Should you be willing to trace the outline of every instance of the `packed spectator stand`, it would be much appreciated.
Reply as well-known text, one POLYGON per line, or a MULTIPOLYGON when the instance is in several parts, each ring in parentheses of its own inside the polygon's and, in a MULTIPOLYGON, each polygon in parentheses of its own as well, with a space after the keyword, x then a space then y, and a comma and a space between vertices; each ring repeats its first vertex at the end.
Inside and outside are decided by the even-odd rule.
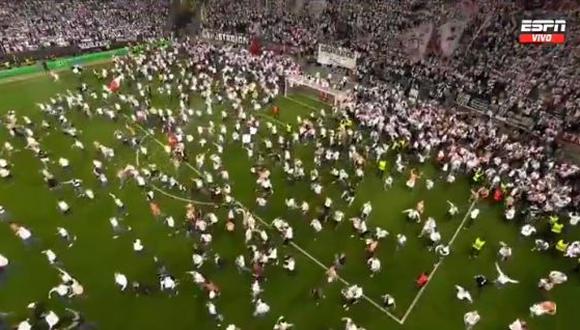
MULTIPOLYGON (((397 82, 405 81, 424 86, 433 97, 441 98, 449 91, 463 92, 482 101, 499 116, 517 119, 523 127, 542 130, 547 128, 577 130, 580 122, 580 91, 572 86, 578 86, 580 51, 577 38, 578 25, 569 24, 569 40, 564 46, 550 47, 521 46, 517 41, 520 19, 535 17, 549 17, 566 18, 570 22, 578 22, 578 5, 568 1, 553 1, 547 6, 533 10, 526 10, 522 4, 512 1, 352 1, 340 0, 326 1, 322 10, 316 10, 306 5, 294 7, 283 1, 271 1, 264 5, 264 1, 240 0, 234 6, 228 0, 212 1, 207 13, 206 27, 237 33, 256 33, 264 39, 300 48, 305 53, 314 53, 318 42, 331 43, 358 51, 360 55, 358 69, 360 78, 367 78, 371 72, 374 78, 397 82), (419 54, 414 50, 410 52, 404 41, 417 25, 432 24, 436 29, 460 16, 466 26, 451 56, 444 56, 441 49, 428 40, 425 48, 419 54)), ((319 1, 314 1, 320 8, 319 1)))
POLYGON ((100 46, 104 48, 112 42, 126 42, 143 40, 162 36, 167 26, 167 19, 169 8, 169 0, 138 0, 134 1, 116 0, 21 0, 17 1, 7 0, 0 0, 0 58, 22 53, 38 51, 42 49, 75 46, 88 49, 100 46))
POLYGON ((319 42, 356 50, 359 54, 356 76, 362 84, 357 93, 359 100, 355 115, 362 124, 381 129, 392 136, 423 137, 437 141, 452 140, 451 146, 460 141, 476 146, 475 150, 447 150, 446 155, 470 160, 485 168, 490 179, 505 170, 504 165, 513 169, 509 175, 528 201, 549 212, 578 204, 578 168, 565 163, 556 164, 553 159, 554 143, 563 131, 569 136, 575 136, 580 122, 580 92, 575 86, 579 85, 580 52, 576 38, 578 28, 570 24, 568 32, 569 40, 564 46, 521 46, 517 40, 521 18, 556 17, 578 22, 579 7, 566 1, 556 1, 530 11, 519 3, 508 1, 369 1, 326 1, 320 10, 320 2, 316 1, 317 9, 307 5, 293 6, 296 2, 272 1, 265 5, 263 1, 241 1, 232 6, 227 0, 211 1, 206 18, 206 27, 226 32, 258 35, 263 39, 299 49, 300 54, 314 56, 319 42), (397 90, 407 91, 411 88, 425 88, 429 99, 442 103, 451 95, 455 100, 463 97, 463 105, 469 105, 486 115, 482 118, 467 119, 442 114, 441 107, 433 104, 415 109, 409 108, 397 90), (405 41, 420 27, 427 25, 441 33, 443 26, 458 19, 466 23, 451 52, 438 45, 433 36, 419 41, 424 47, 410 47, 405 41), (489 126, 486 116, 492 116, 537 134, 541 138, 513 137, 507 140, 498 126, 489 126))

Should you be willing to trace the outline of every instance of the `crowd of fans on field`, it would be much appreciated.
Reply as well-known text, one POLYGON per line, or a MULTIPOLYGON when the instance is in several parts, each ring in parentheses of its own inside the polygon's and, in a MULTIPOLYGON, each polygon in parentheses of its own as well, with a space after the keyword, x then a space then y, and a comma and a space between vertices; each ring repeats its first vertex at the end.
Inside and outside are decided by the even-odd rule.
MULTIPOLYGON (((464 2, 434 1, 334 0, 316 1, 317 6, 298 6, 296 1, 211 0, 204 9, 204 27, 220 31, 257 35, 264 40, 298 48, 302 54, 313 55, 319 42, 349 48, 360 53, 357 70, 358 80, 370 83, 365 87, 359 86, 358 96, 364 99, 354 113, 363 122, 397 137, 425 139, 433 149, 466 143, 475 149, 445 150, 446 156, 459 158, 466 164, 473 162, 485 167, 490 180, 509 169, 508 175, 517 182, 516 192, 553 210, 579 203, 573 190, 578 190, 578 169, 555 163, 545 142, 552 142, 560 131, 577 132, 580 125, 580 72, 580 52, 575 39, 578 29, 570 23, 567 43, 562 46, 538 46, 520 45, 516 40, 521 18, 554 17, 578 21, 578 8, 569 8, 565 11, 545 8, 530 11, 511 1, 464 2), (482 124, 474 128, 455 118, 438 113, 435 105, 420 110, 404 108, 397 92, 378 80, 397 81, 404 77, 415 85, 428 84, 437 100, 449 94, 463 92, 487 101, 499 115, 509 117, 521 114, 533 120, 533 128, 544 137, 542 141, 507 141, 496 127, 482 124), (437 49, 436 42, 430 42, 428 48, 419 60, 409 55, 401 36, 414 27, 427 22, 438 26, 457 16, 467 17, 468 25, 453 56, 443 56, 437 49), (411 118, 427 118, 430 124, 424 126, 411 118), (510 152, 502 150, 508 145, 510 152), (445 124, 449 119, 454 125, 445 124)), ((160 36, 167 17, 168 5, 166 1, 141 0, 135 1, 107 0, 60 1, 26 0, 17 2, 0 0, 0 41, 5 52, 19 52, 52 45, 67 46, 88 38, 95 41, 160 36)), ((566 5, 566 1, 554 1, 560 5, 566 5)))
POLYGON ((447 1, 351 1, 341 0, 327 1, 324 9, 308 7, 294 8, 288 2, 274 1, 268 5, 250 0, 240 1, 234 5, 225 0, 213 1, 207 11, 205 27, 231 33, 244 33, 258 35, 264 40, 299 48, 302 53, 315 55, 318 42, 355 49, 360 55, 357 67, 358 80, 372 81, 366 87, 358 86, 359 101, 354 114, 360 122, 397 139, 403 137, 415 142, 413 148, 420 152, 441 149, 446 160, 460 162, 469 172, 482 167, 488 180, 493 181, 505 176, 513 183, 512 192, 549 212, 578 204, 578 167, 556 163, 551 155, 553 143, 560 131, 578 132, 580 121, 580 91, 574 87, 580 84, 580 51, 574 38, 578 29, 569 23, 568 42, 563 46, 540 46, 520 45, 517 40, 521 18, 538 17, 567 18, 570 22, 578 20, 578 9, 566 7, 566 16, 553 8, 543 8, 529 11, 514 2, 502 1, 481 2, 471 10, 468 26, 453 56, 443 57, 431 43, 425 55, 418 61, 407 53, 400 37, 414 27, 430 21, 437 27, 466 9, 447 1), (407 107, 398 89, 377 80, 386 80, 400 84, 401 78, 411 79, 413 86, 427 83, 433 91, 432 96, 441 97, 451 92, 468 94, 487 102, 502 117, 525 116, 533 122, 533 127, 543 138, 524 141, 506 136, 494 125, 489 125, 485 119, 468 119, 447 115, 436 105, 407 107))

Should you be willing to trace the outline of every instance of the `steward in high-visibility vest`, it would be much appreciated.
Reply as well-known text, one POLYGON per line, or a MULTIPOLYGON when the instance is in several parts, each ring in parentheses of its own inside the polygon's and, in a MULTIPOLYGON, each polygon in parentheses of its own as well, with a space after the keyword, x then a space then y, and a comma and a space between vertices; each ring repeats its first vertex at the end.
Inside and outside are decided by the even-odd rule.
POLYGON ((559 240, 556 244, 556 250, 561 252, 564 253, 567 251, 568 247, 569 244, 563 241, 564 240, 559 240))
POLYGON ((554 222, 556 223, 553 223, 551 228, 551 232, 555 234, 561 234, 564 226, 565 225, 558 222, 554 222))
POLYGON ((401 149, 405 148, 407 144, 407 141, 404 139, 400 139, 399 141, 399 145, 401 149))
POLYGON ((473 244, 473 248, 479 251, 481 250, 486 243, 487 242, 483 240, 478 237, 477 237, 473 244))
POLYGON ((482 240, 478 236, 472 245, 472 255, 477 255, 479 254, 486 243, 486 241, 482 240))
POLYGON ((290 124, 286 124, 286 131, 287 133, 291 133, 292 131, 292 126, 290 124))
POLYGON ((386 170, 386 168, 387 162, 384 160, 380 160, 378 164, 379 175, 382 176, 383 176, 386 170))
POLYGON ((342 119, 340 123, 340 126, 346 128, 351 127, 352 125, 352 121, 349 119, 342 119))
POLYGON ((473 177, 473 181, 476 183, 479 183, 481 180, 483 176, 483 171, 480 169, 478 169, 474 175, 473 177))
POLYGON ((399 147, 398 141, 393 141, 392 145, 392 149, 394 150, 398 150, 398 146, 399 147))
POLYGON ((507 184, 504 183, 500 183, 500 187, 503 192, 506 193, 508 189, 508 188, 507 184))
POLYGON ((549 222, 552 226, 555 222, 556 224, 559 220, 559 217, 556 215, 551 215, 549 218, 549 222))

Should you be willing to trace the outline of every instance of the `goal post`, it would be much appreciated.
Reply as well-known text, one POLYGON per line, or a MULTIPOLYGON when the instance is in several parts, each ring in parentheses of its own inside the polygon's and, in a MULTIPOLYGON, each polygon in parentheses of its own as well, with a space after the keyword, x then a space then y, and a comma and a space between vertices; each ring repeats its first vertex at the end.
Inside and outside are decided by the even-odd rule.
POLYGON ((293 94, 298 94, 306 96, 306 97, 315 98, 320 101, 327 103, 335 107, 342 108, 346 105, 351 103, 353 99, 352 95, 354 94, 349 90, 338 90, 317 82, 315 78, 304 76, 296 75, 285 76, 284 96, 288 97, 293 94))

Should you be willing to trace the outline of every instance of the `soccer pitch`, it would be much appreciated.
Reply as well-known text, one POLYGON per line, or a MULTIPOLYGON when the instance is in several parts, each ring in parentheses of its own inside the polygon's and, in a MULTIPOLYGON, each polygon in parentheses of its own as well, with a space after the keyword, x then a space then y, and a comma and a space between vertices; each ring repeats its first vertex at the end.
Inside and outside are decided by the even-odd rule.
MULTIPOLYGON (((250 288, 252 274, 236 270, 234 259, 241 254, 249 255, 239 215, 234 233, 224 230, 227 208, 215 208, 209 195, 168 189, 159 182, 149 182, 150 187, 144 190, 131 181, 120 187, 115 173, 129 163, 139 167, 154 163, 163 171, 187 183, 200 174, 193 161, 198 152, 215 153, 215 146, 210 138, 204 148, 194 141, 188 148, 190 160, 175 168, 164 149, 167 139, 157 126, 152 132, 121 116, 117 122, 98 117, 88 119, 79 112, 66 115, 81 132, 79 138, 87 148, 83 151, 71 148, 73 140, 55 128, 41 130, 40 141, 53 160, 64 157, 70 160, 71 168, 64 170, 51 163, 51 171, 62 181, 78 178, 97 195, 93 201, 77 198, 69 185, 50 191, 42 180, 40 161, 24 148, 23 141, 9 136, 4 126, 0 132, 0 141, 10 141, 16 149, 11 155, 1 154, 12 166, 13 177, 0 182, 0 204, 7 209, 12 220, 29 228, 38 241, 33 246, 25 246, 11 231, 7 223, 0 223, 0 253, 10 259, 10 266, 0 279, 0 312, 12 312, 8 319, 15 324, 30 316, 25 306, 34 301, 42 303, 62 316, 66 307, 80 311, 100 329, 216 329, 219 323, 208 315, 206 306, 207 296, 193 282, 187 272, 193 269, 191 258, 196 240, 185 236, 183 228, 176 234, 150 213, 145 191, 152 188, 163 213, 175 217, 178 227, 183 225, 186 204, 193 200, 202 202, 198 206, 204 213, 214 212, 221 221, 210 229, 214 238, 210 251, 221 256, 223 264, 218 266, 208 259, 199 271, 219 286, 221 293, 215 304, 224 318, 221 328, 232 322, 244 330, 271 329, 281 314, 298 329, 343 329, 342 317, 348 317, 367 329, 463 329, 463 314, 476 309, 483 318, 475 329, 505 329, 516 317, 527 320, 531 329, 575 329, 580 323, 575 303, 580 295, 579 275, 571 272, 574 263, 554 253, 530 252, 534 242, 520 238, 518 225, 504 221, 501 208, 486 201, 471 203, 469 179, 460 177, 454 184, 447 184, 434 164, 410 164, 402 175, 388 168, 395 180, 392 188, 385 190, 374 161, 367 164, 364 179, 358 186, 354 203, 349 207, 340 197, 343 188, 336 184, 326 168, 322 173, 325 188, 323 196, 332 197, 335 209, 343 210, 346 219, 358 215, 364 202, 371 201, 373 209, 368 222, 371 230, 377 226, 385 229, 391 234, 381 242, 377 254, 382 263, 382 271, 372 277, 366 264, 365 245, 346 220, 335 228, 329 224, 318 234, 308 225, 325 200, 310 190, 307 181, 287 182, 279 162, 267 155, 264 161, 272 173, 274 192, 266 207, 256 207, 255 177, 249 170, 256 163, 237 142, 228 137, 222 159, 231 179, 233 195, 237 205, 255 214, 260 225, 267 229, 275 218, 282 217, 293 226, 295 240, 286 246, 274 229, 268 232, 278 248, 278 256, 290 255, 296 259, 296 272, 291 274, 280 267, 267 266, 263 297, 272 309, 265 317, 254 318, 250 288), (408 220, 402 211, 414 207, 420 201, 425 201, 425 217, 435 217, 443 242, 451 243, 451 255, 441 260, 427 249, 427 241, 417 237, 422 226, 408 220), (48 291, 59 283, 58 273, 39 251, 51 248, 59 257, 61 266, 84 285, 85 295, 68 300, 47 297, 48 291), (496 276, 495 264, 500 240, 511 246, 515 253, 510 260, 501 264, 503 270, 521 283, 500 288, 490 285, 478 291, 473 276, 484 273, 492 281, 496 276), (93 159, 97 158, 94 140, 115 149, 116 157, 105 166, 110 183, 102 188, 91 172, 93 159), (179 281, 178 294, 174 296, 159 292, 153 255, 157 257, 179 281), (125 203, 128 213, 122 221, 133 229, 115 240, 108 219, 119 214, 108 193, 114 193, 125 203), (147 296, 120 292, 112 279, 115 271, 154 288, 147 296), (567 284, 545 294, 537 288, 538 280, 552 270, 562 270, 570 276, 567 284), (114 138, 115 130, 126 134, 131 130, 141 137, 149 151, 146 157, 114 138), (528 310, 531 304, 550 299, 558 303, 558 315, 531 319, 528 310), (364 287, 364 299, 345 311, 340 290, 353 283, 364 287), (346 253, 347 261, 338 281, 328 284, 325 273, 337 253, 346 253), (288 210, 284 202, 289 197, 310 203, 309 214, 288 210), (78 237, 73 247, 67 248, 56 234, 56 227, 64 227, 78 237), (483 237, 488 242, 479 257, 470 260, 469 251, 476 237, 483 237), (457 283, 473 293, 474 304, 456 300, 454 287, 457 283), (409 171, 413 166, 425 174, 413 190, 406 187, 409 171), (380 296, 386 293, 396 297, 396 309, 385 310, 380 296), (431 275, 429 283, 420 290, 414 281, 422 271, 431 275), (466 228, 468 212, 475 207, 482 211, 474 224, 466 228), (140 256, 132 250, 132 243, 137 237, 143 241, 146 250, 140 256), (72 213, 64 215, 57 210, 58 199, 67 200, 72 213), (459 215, 448 216, 446 199, 459 206, 459 215), (409 239, 403 248, 397 249, 396 234, 404 234, 409 239), (324 299, 315 300, 310 292, 317 287, 323 290, 324 299), (425 186, 425 177, 436 183, 430 191, 425 186)), ((9 110, 30 117, 38 126, 43 117, 36 104, 67 90, 76 91, 79 86, 78 77, 64 71, 57 83, 45 75, 12 82, 0 82, 0 113, 3 117, 9 110)), ((260 110, 261 129, 269 122, 284 131, 287 123, 296 126, 297 115, 305 118, 327 106, 305 95, 278 97, 274 102, 281 110, 279 118, 271 118, 269 109, 260 110)), ((197 126, 223 122, 218 113, 228 105, 214 107, 214 117, 205 113, 188 127, 186 133, 197 137, 197 126)), ((313 145, 307 143, 293 145, 293 151, 311 170, 313 145)), ((176 108, 177 100, 155 95, 153 102, 157 108, 176 108)), ((86 69, 83 79, 99 91, 101 86, 86 69)), ((578 229, 564 233, 569 240, 578 239, 578 229)), ((204 110, 202 99, 197 98, 195 108, 204 110)), ((229 133, 233 121, 225 121, 229 133)), ((548 230, 538 224, 540 234, 548 230)))

